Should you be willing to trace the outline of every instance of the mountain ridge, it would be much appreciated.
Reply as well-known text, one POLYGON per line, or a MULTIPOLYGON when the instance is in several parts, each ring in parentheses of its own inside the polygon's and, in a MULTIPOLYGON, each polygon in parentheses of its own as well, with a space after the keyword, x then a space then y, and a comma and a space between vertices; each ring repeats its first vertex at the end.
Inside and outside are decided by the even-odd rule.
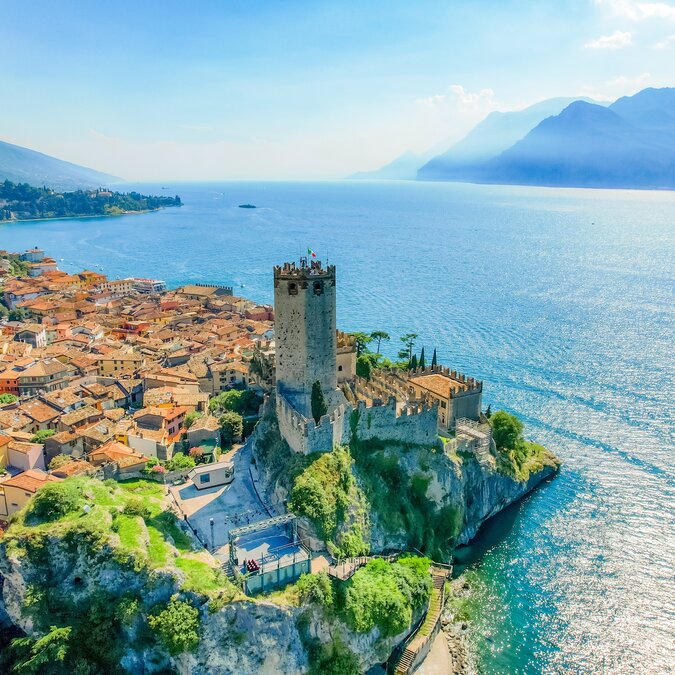
POLYGON ((45 186, 59 190, 68 190, 98 187, 105 185, 122 182, 121 178, 51 156, 41 152, 0 140, 0 181, 9 180, 14 183, 27 183, 33 186, 45 186))

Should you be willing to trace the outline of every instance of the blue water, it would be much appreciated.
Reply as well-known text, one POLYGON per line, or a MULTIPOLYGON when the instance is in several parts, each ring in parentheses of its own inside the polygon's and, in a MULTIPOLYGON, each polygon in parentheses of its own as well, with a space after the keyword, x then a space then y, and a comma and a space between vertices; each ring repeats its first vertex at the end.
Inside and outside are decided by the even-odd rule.
MULTIPOLYGON (((0 247, 16 250, 39 244, 71 271, 100 265, 109 276, 147 275, 165 279, 171 286, 195 280, 235 284, 241 294, 265 302, 272 302, 271 265, 301 255, 309 246, 338 266, 338 324, 345 330, 386 330, 395 337, 414 330, 429 353, 436 346, 441 362, 486 381, 484 403, 521 414, 531 438, 554 449, 566 463, 559 477, 513 509, 487 540, 486 551, 475 565, 484 602, 471 632, 483 673, 672 673, 675 662, 675 472, 673 461, 675 434, 675 193, 574 190, 440 184, 342 182, 338 183, 239 183, 169 186, 168 194, 180 193, 186 206, 145 215, 112 218, 11 224, 0 226, 0 247), (245 201, 259 205, 255 211, 236 208, 245 201)), ((393 355, 399 347, 394 339, 388 349, 393 355)), ((135 186, 158 192, 160 186, 135 186)))

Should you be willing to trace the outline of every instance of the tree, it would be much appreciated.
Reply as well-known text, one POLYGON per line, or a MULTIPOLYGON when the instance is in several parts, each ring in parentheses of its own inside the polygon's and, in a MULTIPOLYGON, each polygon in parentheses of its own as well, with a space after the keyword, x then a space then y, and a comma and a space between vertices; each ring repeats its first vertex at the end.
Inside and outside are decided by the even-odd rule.
POLYGON ((193 425, 195 421, 203 416, 202 412, 194 411, 189 411, 185 416, 184 421, 184 425, 185 429, 189 429, 193 425))
POLYGON ((202 448, 197 446, 190 448, 188 455, 194 459, 196 463, 200 463, 204 455, 204 452, 202 448))
POLYGON ((362 355, 357 358, 356 367, 356 374, 361 377, 367 380, 371 380, 372 366, 372 362, 370 358, 366 355, 362 355))
POLYGON ((35 433, 31 439, 31 442, 36 443, 42 443, 46 439, 56 434, 56 430, 52 429, 46 429, 44 430, 40 430, 35 433))
POLYGON ((8 321, 23 321, 25 318, 25 312, 21 309, 13 309, 8 312, 8 321))
POLYGON ((69 455, 63 454, 59 454, 52 458, 48 466, 49 470, 53 471, 67 464, 73 460, 69 455))
POLYGON ((492 414, 491 408, 491 404, 489 404, 485 412, 485 415, 489 420, 492 414))
POLYGON ((16 402, 19 398, 15 395, 10 393, 3 393, 5 394, 0 394, 0 405, 4 405, 9 404, 16 402))
POLYGON ((417 355, 415 354, 414 353, 410 362, 409 368, 414 371, 418 369, 418 364, 417 355))
POLYGON ((220 416, 219 421, 221 429, 221 435, 223 443, 228 446, 232 444, 236 439, 240 439, 243 431, 243 419, 240 414, 232 411, 226 411, 220 416))
POLYGON ((81 488, 71 480, 48 483, 38 490, 28 506, 28 516, 43 521, 54 521, 76 510, 81 502, 81 488))
POLYGON ((497 448, 501 449, 514 450, 524 442, 523 435, 523 424, 519 419, 503 410, 499 410, 490 417, 490 424, 492 428, 493 436, 497 448))
POLYGON ((348 334, 355 340, 356 351, 357 359, 363 352, 367 351, 367 345, 374 339, 366 333, 362 332, 352 332, 348 334))
POLYGON ((12 641, 11 647, 16 656, 16 660, 13 671, 19 673, 39 674, 43 673, 66 672, 64 662, 68 653, 69 643, 72 630, 71 626, 63 627, 51 626, 49 632, 38 640, 30 637, 17 638, 12 641))
POLYGON ((174 596, 164 610, 158 614, 148 616, 148 623, 172 656, 194 649, 199 641, 199 628, 200 622, 199 611, 188 602, 180 601, 174 596))
POLYGON ((241 415, 253 415, 257 412, 261 402, 261 398, 254 392, 250 390, 241 390, 233 389, 221 393, 211 399, 209 403, 209 411, 218 416, 225 411, 231 411, 239 413, 241 415))
POLYGON ((412 361, 413 351, 414 345, 418 337, 418 335, 414 333, 410 333, 403 336, 399 339, 404 343, 405 347, 406 348, 399 351, 399 358, 407 360, 408 364, 412 361))
POLYGON ((437 366, 437 355, 436 348, 434 348, 432 359, 432 363, 431 364, 432 368, 437 366))
POLYGON ((424 347, 422 347, 418 364, 419 369, 423 369, 426 367, 425 358, 425 351, 424 347))
POLYGON ((390 336, 387 332, 381 331, 375 331, 370 334, 371 339, 377 341, 377 346, 376 353, 381 354, 381 345, 382 341, 390 341, 390 336))
POLYGON ((321 383, 317 380, 312 386, 311 399, 311 410, 312 416, 317 424, 323 415, 327 414, 328 409, 323 392, 321 387, 321 383))

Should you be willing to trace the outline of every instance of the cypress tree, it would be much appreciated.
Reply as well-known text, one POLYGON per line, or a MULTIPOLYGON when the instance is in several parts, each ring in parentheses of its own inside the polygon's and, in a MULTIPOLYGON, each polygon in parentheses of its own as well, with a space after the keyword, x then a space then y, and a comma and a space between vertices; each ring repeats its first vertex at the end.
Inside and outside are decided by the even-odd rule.
POLYGON ((418 364, 417 355, 413 354, 410 364, 410 369, 414 371, 418 369, 418 364))
POLYGON ((318 380, 312 385, 311 400, 311 410, 312 416, 317 424, 318 424, 321 417, 327 413, 328 409, 320 383, 318 380))
POLYGON ((438 366, 437 365, 437 359, 436 348, 434 348, 434 352, 433 353, 431 366, 434 367, 438 366))
POLYGON ((418 364, 420 369, 424 369, 426 367, 425 362, 425 351, 424 347, 422 347, 420 355, 419 364, 418 364))

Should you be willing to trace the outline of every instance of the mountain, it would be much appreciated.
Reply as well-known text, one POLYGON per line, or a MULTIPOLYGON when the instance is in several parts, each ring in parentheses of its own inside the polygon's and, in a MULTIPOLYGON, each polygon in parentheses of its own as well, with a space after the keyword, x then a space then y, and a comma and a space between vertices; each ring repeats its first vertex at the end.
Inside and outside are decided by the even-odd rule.
POLYGON ((433 158, 419 169, 416 177, 420 180, 469 180, 477 177, 482 163, 496 156, 516 143, 545 118, 557 115, 572 102, 581 99, 559 97, 546 100, 519 111, 505 112, 493 112, 477 125, 461 140, 444 153, 433 158))
POLYGON ((42 153, 12 144, 0 141, 0 180, 9 180, 15 183, 27 183, 33 186, 45 186, 60 190, 71 190, 90 187, 98 187, 121 181, 122 179, 46 155, 42 153))
POLYGON ((477 178, 479 182, 561 186, 620 188, 675 188, 675 89, 651 89, 619 100, 608 108, 580 101, 571 104, 557 116, 545 119, 521 140, 495 158, 484 163, 477 178))
POLYGON ((372 171, 358 172, 348 177, 351 179, 379 179, 402 180, 411 180, 415 179, 418 168, 430 158, 428 154, 422 155, 407 151, 407 152, 380 168, 372 171))

